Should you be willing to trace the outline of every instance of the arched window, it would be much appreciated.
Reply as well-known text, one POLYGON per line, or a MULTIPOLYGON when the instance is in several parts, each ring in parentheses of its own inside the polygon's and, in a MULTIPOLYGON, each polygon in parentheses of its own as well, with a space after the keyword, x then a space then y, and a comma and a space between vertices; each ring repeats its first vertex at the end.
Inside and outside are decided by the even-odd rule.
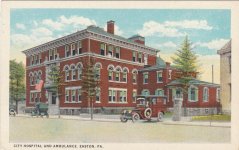
POLYGON ((40 70, 39 69, 38 74, 37 81, 38 79, 37 83, 39 83, 40 79, 41 81, 42 71, 40 70))
POLYGON ((155 95, 162 96, 164 96, 164 90, 162 89, 156 89, 155 91, 155 95))
POLYGON ((94 65, 95 73, 95 79, 99 80, 100 78, 100 70, 102 67, 101 63, 97 63, 94 65))
POLYGON ((115 81, 120 81, 120 72, 122 72, 122 68, 119 66, 118 65, 115 69, 115 81))
POLYGON ((68 65, 66 65, 65 67, 64 65, 65 77, 65 81, 69 81, 70 80, 69 71, 70 70, 68 65))
POLYGON ((71 64, 70 68, 71 70, 71 74, 72 80, 76 80, 76 69, 74 64, 71 64))
POLYGON ((114 66, 113 65, 109 65, 107 69, 108 69, 108 80, 111 81, 113 80, 113 76, 114 66))
POLYGON ((97 87, 96 90, 96 103, 100 103, 100 92, 101 92, 99 87, 97 87))
POLYGON ((194 102, 198 101, 198 88, 194 86, 190 86, 188 92, 188 100, 192 102, 194 102))
POLYGON ((127 75, 129 71, 130 70, 126 67, 124 67, 123 70, 123 79, 122 77, 123 82, 127 82, 127 75))
POLYGON ((133 69, 132 71, 133 77, 133 83, 136 84, 137 82, 137 76, 138 72, 137 69, 133 69))
POLYGON ((150 95, 150 91, 147 89, 143 89, 145 90, 142 90, 141 94, 145 96, 150 95))
POLYGON ((209 89, 206 87, 204 87, 203 92, 203 101, 206 102, 209 100, 209 89))
POLYGON ((78 81, 79 80, 81 80, 82 76, 82 70, 83 66, 81 62, 79 62, 76 67, 77 71, 78 76, 77 74, 78 81))
POLYGON ((38 74, 35 70, 34 75, 34 84, 37 84, 39 82, 38 79, 38 74))

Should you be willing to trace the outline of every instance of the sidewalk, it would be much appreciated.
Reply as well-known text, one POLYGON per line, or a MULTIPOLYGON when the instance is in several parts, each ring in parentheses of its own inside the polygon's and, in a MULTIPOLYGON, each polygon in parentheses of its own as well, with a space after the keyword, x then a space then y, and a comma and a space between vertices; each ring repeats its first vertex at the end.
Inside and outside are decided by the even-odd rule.
MULTIPOLYGON (((182 116, 181 121, 173 121, 172 118, 164 118, 164 120, 163 122, 159 122, 165 125, 180 125, 197 126, 204 126, 221 127, 225 127, 230 128, 231 126, 231 122, 218 122, 200 121, 191 121, 191 117, 183 117, 182 116)), ((108 115, 98 114, 94 114, 93 117, 93 121, 97 121, 112 122, 120 122, 120 115, 108 115)), ((61 114, 60 119, 79 120, 89 121, 91 120, 89 114, 82 114, 78 116, 66 115, 62 115, 61 114)), ((17 117, 31 117, 31 115, 29 114, 18 114, 17 117)), ((52 119, 58 119, 58 115, 50 115, 49 118, 52 119)), ((130 120, 129 122, 131 122, 130 120)), ((44 117, 45 119, 45 116, 44 117)))

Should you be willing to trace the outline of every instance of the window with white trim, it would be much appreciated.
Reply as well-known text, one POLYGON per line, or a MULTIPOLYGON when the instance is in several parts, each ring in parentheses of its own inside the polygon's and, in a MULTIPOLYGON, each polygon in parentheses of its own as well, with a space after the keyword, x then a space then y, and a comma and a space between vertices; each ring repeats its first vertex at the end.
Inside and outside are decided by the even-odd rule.
POLYGON ((43 63, 42 62, 41 53, 39 53, 38 56, 39 60, 39 64, 43 63))
POLYGON ((148 89, 144 89, 144 91, 143 89, 141 94, 145 96, 150 95, 150 93, 148 89))
POLYGON ((77 79, 80 80, 81 80, 82 76, 82 65, 80 63, 78 64, 76 70, 77 68, 77 79))
POLYGON ((115 56, 116 58, 120 58, 120 47, 116 47, 115 50, 115 56))
POLYGON ((49 60, 53 60, 54 59, 53 55, 54 51, 53 49, 51 50, 49 50, 49 60))
POLYGON ((34 102, 34 93, 30 93, 30 102, 34 102))
POLYGON ((141 63, 142 63, 142 53, 139 53, 138 56, 138 62, 141 63))
POLYGON ((120 95, 120 102, 126 102, 126 91, 119 91, 120 95))
POLYGON ((116 68, 115 75, 115 81, 120 81, 120 75, 121 69, 120 68, 116 68))
POLYGON ((100 55, 105 56, 106 44, 102 43, 100 45, 100 55))
POLYGON ((113 46, 112 45, 108 45, 108 56, 112 57, 113 55, 113 46))
POLYGON ((95 71, 95 78, 96 80, 100 80, 100 73, 101 65, 98 63, 96 63, 94 67, 95 71))
POLYGON ((164 90, 162 89, 156 89, 155 91, 155 95, 162 96, 164 96, 164 90))
POLYGON ((65 75, 65 81, 69 81, 70 80, 69 67, 70 66, 66 66, 64 67, 65 75))
POLYGON ((76 80, 76 69, 74 65, 71 65, 71 74, 72 78, 70 79, 75 80, 76 80))
POLYGON ((69 57, 71 55, 70 50, 70 46, 69 45, 65 45, 65 57, 69 57))
POLYGON ((122 78, 123 82, 127 82, 127 75, 128 71, 125 67, 123 70, 123 77, 122 78))
POLYGON ((133 50, 133 54, 132 61, 135 62, 136 62, 136 57, 137 53, 134 51, 133 50))
POLYGON ((71 45, 71 50, 72 56, 76 55, 77 53, 76 49, 76 45, 77 44, 73 43, 71 45))
POLYGON ((146 84, 148 83, 148 72, 144 73, 143 74, 143 83, 146 84))
POLYGON ((188 100, 192 102, 194 102, 198 101, 198 88, 194 86, 190 86, 189 88, 188 95, 188 100))
POLYGON ((132 75, 133 79, 133 83, 136 84, 137 82, 137 70, 135 69, 134 68, 132 72, 133 76, 132 75))
POLYGON ((69 102, 69 90, 65 90, 65 102, 69 102))
POLYGON ((81 89, 78 89, 77 94, 78 92, 78 102, 81 102, 82 101, 81 97, 82 93, 81 89))
POLYGON ((76 90, 74 89, 72 90, 71 91, 71 101, 74 102, 76 101, 76 90))
POLYGON ((109 66, 108 69, 108 80, 111 81, 113 80, 113 70, 114 70, 113 66, 109 66))
POLYGON ((100 103, 100 88, 96 88, 96 103, 100 103))
POLYGON ((82 52, 82 43, 83 42, 79 41, 78 40, 77 45, 78 54, 81 54, 82 52))
POLYGON ((162 71, 157 71, 157 83, 162 83, 163 82, 162 71))
POLYGON ((58 59, 59 56, 58 55, 56 47, 53 51, 54 59, 54 60, 58 59))
POLYGON ((203 101, 206 102, 209 100, 209 88, 205 87, 203 89, 203 101))

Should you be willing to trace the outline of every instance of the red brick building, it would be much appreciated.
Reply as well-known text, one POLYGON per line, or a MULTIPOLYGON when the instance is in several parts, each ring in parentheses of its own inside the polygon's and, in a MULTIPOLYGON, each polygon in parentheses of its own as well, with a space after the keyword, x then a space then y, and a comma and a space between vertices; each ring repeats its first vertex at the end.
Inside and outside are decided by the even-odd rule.
MULTIPOLYGON (((160 51, 147 46, 146 47, 144 37, 137 35, 128 39, 114 34, 114 20, 107 22, 107 32, 101 28, 94 26, 90 26, 83 30, 32 48, 23 51, 26 55, 26 105, 30 110, 34 105, 36 101, 48 102, 50 114, 57 114, 59 110, 63 114, 77 114, 86 111, 89 106, 85 96, 81 91, 82 85, 82 69, 84 66, 83 58, 90 56, 94 58, 95 62, 94 68, 97 70, 101 83, 97 91, 97 95, 94 104, 95 111, 114 112, 120 112, 123 108, 132 107, 136 106, 135 99, 136 95, 155 95, 164 96, 165 102, 169 109, 173 107, 173 96, 178 92, 176 87, 180 87, 174 79, 173 75, 176 70, 172 68, 169 63, 166 63, 156 54, 160 51), (49 69, 51 65, 58 65, 64 77, 64 87, 59 97, 56 96, 56 92, 50 88, 51 82, 48 78, 49 69), (36 90, 36 85, 42 80, 45 85, 41 88, 36 90)), ((198 92, 194 94, 196 101, 184 100, 184 106, 188 108, 195 108, 216 109, 219 105, 218 97, 219 89, 217 85, 196 80, 191 85, 196 87, 198 92)))

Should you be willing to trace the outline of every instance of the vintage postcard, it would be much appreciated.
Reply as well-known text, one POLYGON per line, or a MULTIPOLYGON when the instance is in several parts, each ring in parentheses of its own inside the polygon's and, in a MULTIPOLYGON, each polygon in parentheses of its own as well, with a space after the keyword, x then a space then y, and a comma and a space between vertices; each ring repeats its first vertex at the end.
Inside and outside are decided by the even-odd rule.
POLYGON ((184 2, 142 1, 138 2, 128 1, 117 2, 101 1, 48 2, 44 1, 32 2, 2 1, 1 34, 2 41, 1 60, 1 149, 137 149, 225 149, 238 150, 239 124, 237 106, 239 106, 236 95, 238 87, 237 83, 239 79, 237 76, 239 60, 238 56, 239 24, 239 2, 210 2, 190 1, 184 2))

